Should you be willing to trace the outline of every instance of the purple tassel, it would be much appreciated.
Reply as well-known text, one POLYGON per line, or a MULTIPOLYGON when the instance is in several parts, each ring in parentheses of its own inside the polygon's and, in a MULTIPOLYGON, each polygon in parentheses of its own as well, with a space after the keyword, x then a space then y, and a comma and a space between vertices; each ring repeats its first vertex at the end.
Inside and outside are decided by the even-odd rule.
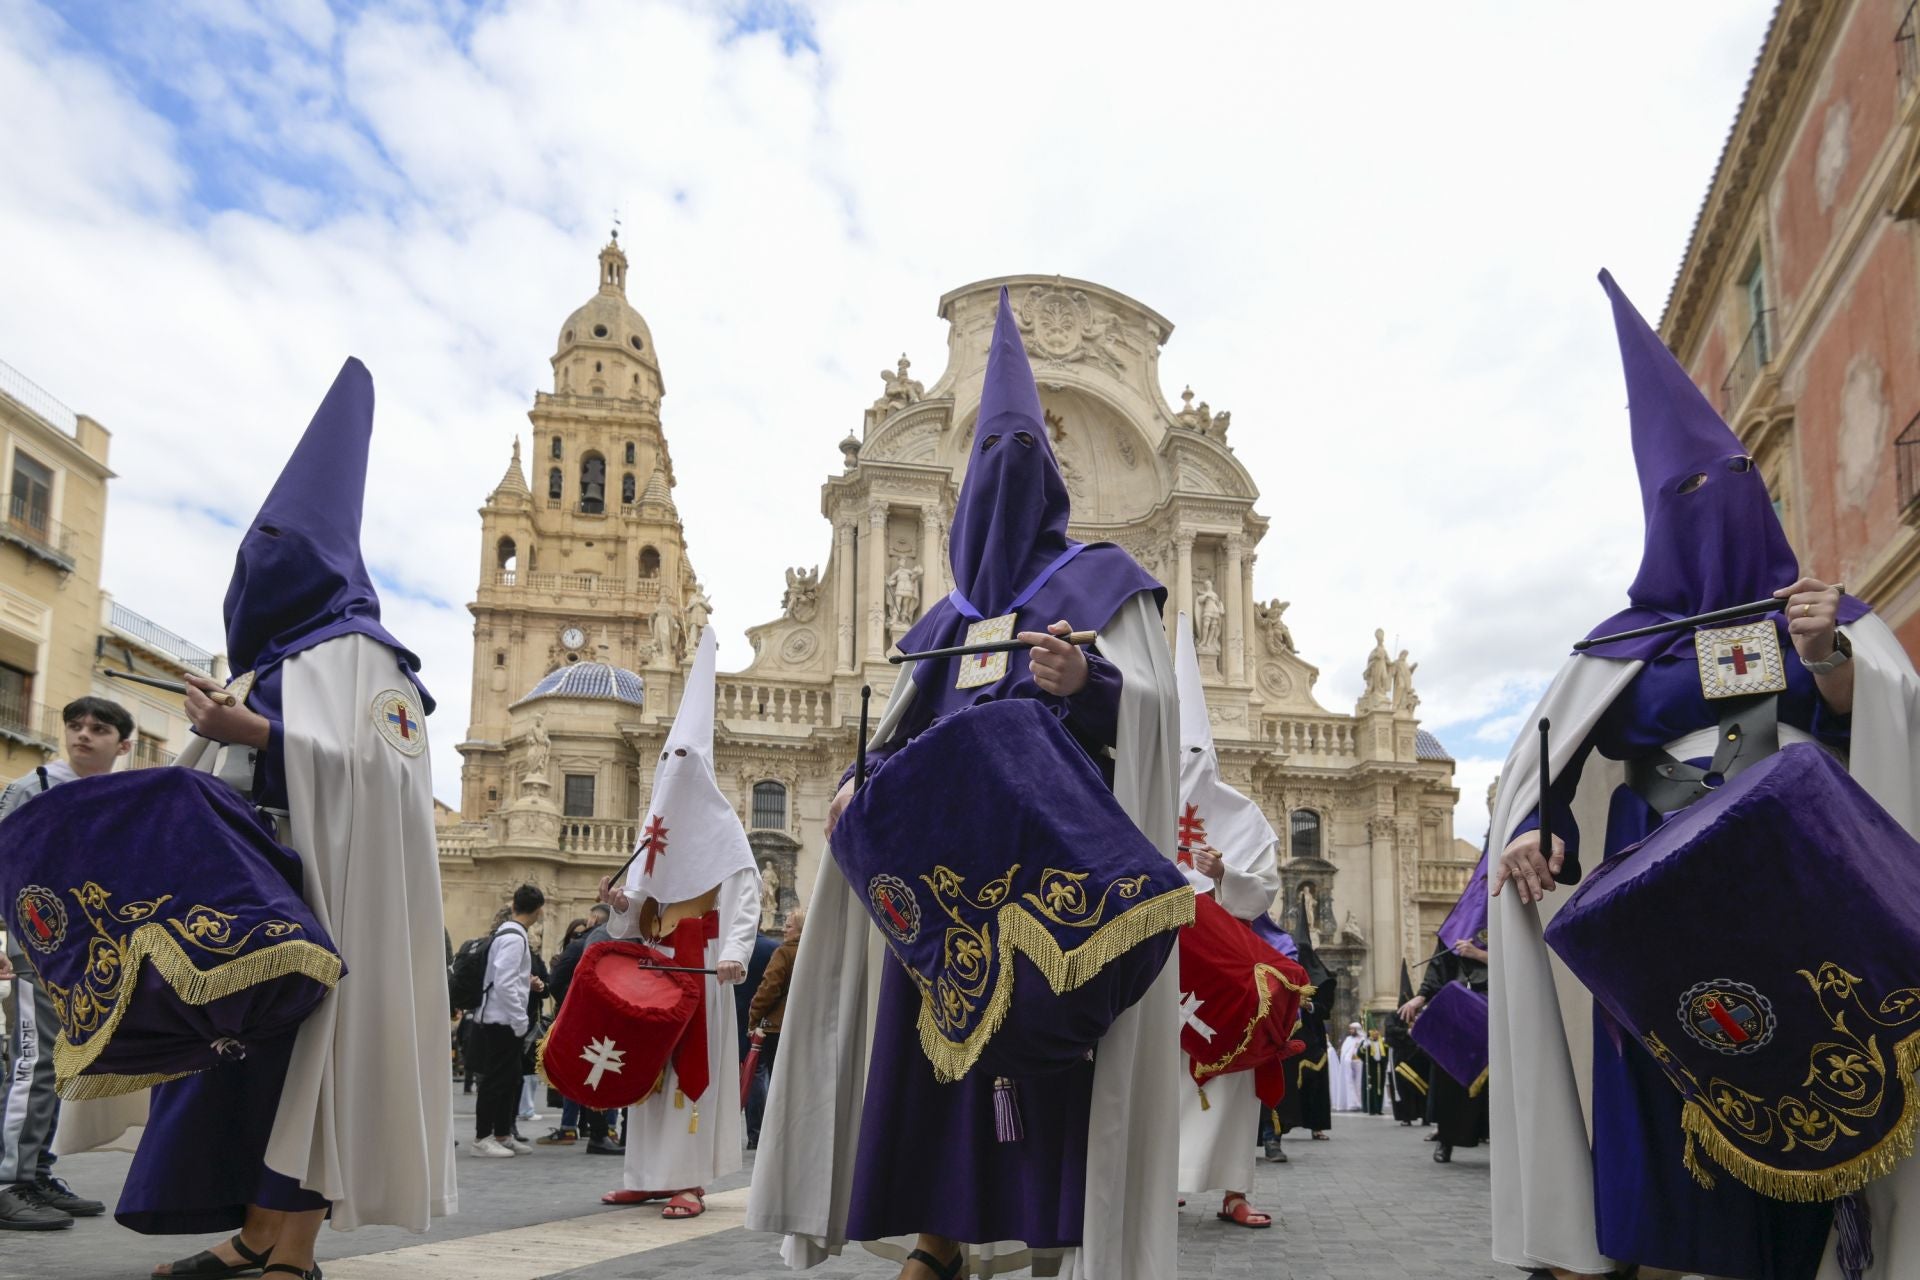
POLYGON ((1018 1104, 1017 1086, 1013 1080, 1003 1076, 995 1078, 993 1090, 996 1140, 1002 1143, 1020 1142, 1024 1135, 1018 1104))
POLYGON ((1846 1280, 1861 1280, 1867 1268, 1873 1265, 1870 1212, 1866 1200, 1858 1192, 1840 1197, 1835 1203, 1836 1256, 1846 1280))

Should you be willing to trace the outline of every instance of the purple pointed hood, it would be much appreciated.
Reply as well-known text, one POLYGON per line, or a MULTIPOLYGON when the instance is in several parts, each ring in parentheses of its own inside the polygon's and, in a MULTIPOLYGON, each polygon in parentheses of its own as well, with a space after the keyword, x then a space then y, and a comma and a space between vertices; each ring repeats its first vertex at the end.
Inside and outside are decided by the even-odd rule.
POLYGON ((1006 613, 1017 595, 1068 548, 1069 494, 1052 451, 1031 366, 1010 307, 1007 290, 1001 289, 971 454, 957 503, 950 538, 950 564, 957 591, 985 617, 1006 613))
MULTIPOLYGON (((1760 474, 1743 445, 1607 271, 1598 278, 1611 301, 1629 399, 1631 436, 1643 507, 1645 538, 1641 567, 1629 589, 1630 608, 1602 622, 1589 635, 1601 635, 1762 599, 1798 580, 1801 572, 1760 474)), ((1596 656, 1645 660, 1692 645, 1691 630, 1619 642, 1589 650, 1596 656)), ((1867 611, 1865 604, 1850 598, 1842 602, 1840 621, 1849 623, 1867 611)))
MULTIPOLYGON (((379 599, 361 554, 360 536, 374 404, 373 380, 363 364, 350 356, 342 368, 242 540, 224 606, 228 653, 235 672, 253 671, 262 677, 288 657, 344 634, 362 633, 391 647, 418 686, 419 659, 381 627, 379 599)), ((422 686, 420 693, 429 712, 435 704, 422 686)))

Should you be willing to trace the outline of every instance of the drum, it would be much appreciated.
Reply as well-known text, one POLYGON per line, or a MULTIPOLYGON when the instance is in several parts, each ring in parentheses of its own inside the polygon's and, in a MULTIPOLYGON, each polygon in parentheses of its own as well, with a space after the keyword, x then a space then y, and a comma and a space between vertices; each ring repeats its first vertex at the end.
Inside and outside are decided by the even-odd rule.
POLYGON ((1412 1038, 1447 1074, 1468 1090, 1470 1095, 1477 1096, 1485 1089, 1489 1063, 1489 997, 1470 988, 1463 982, 1453 981, 1440 988, 1412 1024, 1412 1038))
POLYGON ((1313 995, 1304 969, 1263 940, 1209 896, 1197 897, 1195 922, 1180 931, 1178 942, 1183 1006, 1182 1047, 1192 1079, 1199 1087, 1224 1074, 1254 1070, 1256 1092, 1266 1106, 1276 1106, 1284 1093, 1283 1062, 1304 1052, 1304 1042, 1295 1039, 1301 1001, 1313 995))
POLYGON ((940 1082, 958 1081, 978 1066, 996 1077, 1044 1075, 1080 1063, 1120 1014, 1147 992, 1173 948, 1175 931, 1194 919, 1194 894, 1177 865, 1134 826, 1089 758, 1045 703, 1017 697, 977 704, 943 718, 881 763, 848 806, 830 842, 833 856, 897 960, 920 991, 920 1043, 940 1082))
POLYGON ((32 799, 0 824, 0 899, 13 937, 50 997, 60 1023, 52 1055, 58 1094, 72 1100, 113 1096, 201 1071, 246 1052, 247 1044, 291 1033, 345 973, 336 947, 300 896, 301 864, 298 854, 276 841, 271 822, 229 785, 206 773, 163 767, 68 781, 32 799))
POLYGON ((1786 747, 1674 816, 1640 844, 1610 857, 1569 897, 1547 929, 1545 938, 1616 1023, 1647 1049, 1682 1096, 1687 1166, 1705 1183, 1713 1177, 1700 1152, 1754 1190, 1779 1199, 1821 1202, 1856 1190, 1912 1150, 1914 1073, 1920 1066, 1920 845, 1822 749, 1802 743, 1786 747))
POLYGON ((680 963, 674 956, 633 940, 598 942, 583 953, 560 1010, 536 1050, 536 1071, 561 1095, 593 1110, 625 1107, 640 1102, 655 1090, 702 1006, 702 975, 658 969, 680 963))

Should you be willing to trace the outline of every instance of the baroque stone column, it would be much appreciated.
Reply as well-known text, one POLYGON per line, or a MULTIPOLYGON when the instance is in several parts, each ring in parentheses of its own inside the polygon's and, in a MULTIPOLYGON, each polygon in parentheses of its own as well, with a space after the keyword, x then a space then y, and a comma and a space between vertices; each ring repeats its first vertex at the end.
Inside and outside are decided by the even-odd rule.
MULTIPOLYGON (((1175 543, 1177 558, 1176 601, 1171 612, 1185 611, 1191 616, 1193 609, 1193 588, 1192 555, 1194 536, 1191 532, 1182 531, 1175 534, 1175 543)), ((1181 637, 1182 644, 1190 642, 1189 637, 1181 637)))
POLYGON ((1368 819, 1372 917, 1371 955, 1372 981, 1371 1001, 1376 1005, 1391 1005, 1397 1002, 1398 967, 1393 962, 1399 953, 1399 933, 1396 924, 1398 890, 1396 882, 1397 851, 1395 845, 1396 824, 1392 813, 1383 814, 1377 812, 1368 819))
POLYGON ((868 661, 877 661, 883 657, 887 646, 885 631, 885 584, 887 573, 886 551, 888 507, 882 502, 870 509, 867 554, 867 570, 864 576, 867 637, 865 656, 868 661))
POLYGON ((941 559, 941 514, 937 505, 929 504, 921 509, 921 545, 920 560, 922 596, 921 600, 922 616, 935 605, 944 594, 945 567, 941 559))
POLYGON ((835 603, 838 653, 836 667, 839 672, 851 674, 856 668, 855 639, 856 635, 854 586, 856 575, 855 552, 855 524, 850 520, 843 520, 836 525, 835 603))
POLYGON ((1246 676, 1245 653, 1245 631, 1247 612, 1244 606, 1242 555, 1244 547, 1243 540, 1238 534, 1226 538, 1226 568, 1219 588, 1225 604, 1226 678, 1234 684, 1241 684, 1246 676))
MULTIPOLYGON (((1257 556, 1250 552, 1245 554, 1242 564, 1242 580, 1240 586, 1243 602, 1243 629, 1250 628, 1257 615, 1254 591, 1254 566, 1257 556)), ((1247 635, 1244 648, 1247 673, 1252 673, 1255 647, 1252 637, 1247 635)))

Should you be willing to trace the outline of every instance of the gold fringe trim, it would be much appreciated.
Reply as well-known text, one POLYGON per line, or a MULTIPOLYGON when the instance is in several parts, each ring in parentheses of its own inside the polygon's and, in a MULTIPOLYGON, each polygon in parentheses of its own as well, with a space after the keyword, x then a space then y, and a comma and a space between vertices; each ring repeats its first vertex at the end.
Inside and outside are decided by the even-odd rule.
POLYGON ((71 1044, 64 1033, 55 1038, 53 1052, 57 1093, 71 1100, 89 1100, 126 1093, 195 1073, 191 1072, 160 1076, 119 1076, 104 1074, 91 1078, 99 1083, 79 1084, 80 1078, 110 1045, 139 981, 141 963, 149 963, 183 1002, 197 1007, 279 978, 298 974, 331 989, 341 977, 341 957, 316 943, 298 939, 281 942, 202 971, 158 921, 153 921, 135 928, 122 945, 122 976, 110 998, 111 1009, 100 1028, 82 1045, 71 1044))
POLYGON ((1484 1068, 1468 1088, 1468 1098, 1478 1098, 1485 1090, 1488 1084, 1490 1068, 1484 1068))
POLYGON ((1408 1063, 1399 1063, 1396 1068, 1396 1073, 1411 1085, 1419 1090, 1422 1095, 1426 1094, 1428 1090, 1427 1084, 1408 1063))
POLYGON ((1309 1071, 1320 1071, 1325 1069, 1328 1054, 1324 1052, 1319 1059, 1310 1061, 1302 1061, 1298 1071, 1302 1073, 1309 1071))
POLYGON ((1860 1190, 1868 1183, 1891 1172, 1898 1163, 1914 1153, 1920 1122, 1920 1096, 1916 1096, 1916 1070, 1920 1068, 1920 1032, 1894 1046, 1897 1077, 1906 1091, 1901 1113, 1890 1130, 1872 1147, 1826 1170, 1786 1170, 1769 1166, 1734 1145, 1718 1127, 1705 1107, 1691 1099, 1684 1104, 1680 1123, 1687 1140, 1682 1161, 1702 1187, 1711 1189, 1716 1181, 1699 1157, 1700 1148, 1725 1170, 1754 1191, 1776 1199, 1798 1202, 1825 1202, 1860 1190))
POLYGON ((1134 906, 1094 931, 1087 941, 1070 951, 1063 951, 1045 927, 1016 902, 1010 902, 999 911, 998 971, 992 992, 974 1029, 957 1044, 941 1034, 933 1015, 931 994, 923 988, 921 1013, 918 1021, 922 1047, 939 1083, 954 1083, 967 1075, 1005 1020, 1013 995, 1013 955, 1022 952, 1039 969, 1057 995, 1075 990, 1099 974, 1106 965, 1154 936, 1191 924, 1195 917, 1194 890, 1185 885, 1134 906))
POLYGON ((1230 1072, 1235 1062, 1245 1054, 1270 1010, 1274 984, 1261 981, 1262 977, 1269 977, 1279 984, 1309 1000, 1314 992, 1314 987, 1292 984, 1278 968, 1265 964, 1255 964, 1254 977, 1260 994, 1255 1017, 1250 1021, 1240 1043, 1223 1057, 1209 1064, 1195 1064, 1193 1070, 1195 1081, 1202 1082, 1214 1075, 1230 1072))

